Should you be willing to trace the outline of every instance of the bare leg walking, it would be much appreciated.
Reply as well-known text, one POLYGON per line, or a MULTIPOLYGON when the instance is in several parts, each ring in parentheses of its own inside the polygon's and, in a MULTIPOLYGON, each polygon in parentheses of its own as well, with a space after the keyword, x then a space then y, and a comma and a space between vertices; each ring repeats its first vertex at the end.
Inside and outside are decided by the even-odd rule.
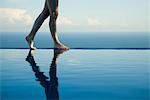
POLYGON ((63 45, 59 40, 57 34, 58 34, 56 28, 56 22, 58 15, 58 0, 46 0, 45 3, 45 4, 44 8, 42 12, 38 17, 36 20, 30 33, 26 38, 27 41, 30 48, 31 49, 36 49, 33 45, 33 41, 37 31, 38 31, 41 26, 46 18, 49 16, 50 16, 49 26, 50 28, 51 33, 54 43, 54 48, 68 50, 69 48, 63 45))

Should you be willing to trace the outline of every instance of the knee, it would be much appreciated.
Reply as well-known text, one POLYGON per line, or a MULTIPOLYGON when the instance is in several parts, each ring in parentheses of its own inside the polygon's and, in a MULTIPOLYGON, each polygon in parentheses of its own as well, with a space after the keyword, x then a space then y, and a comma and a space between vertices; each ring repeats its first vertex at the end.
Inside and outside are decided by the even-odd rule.
POLYGON ((54 12, 52 12, 52 16, 51 17, 56 20, 58 16, 58 11, 57 10, 54 12))

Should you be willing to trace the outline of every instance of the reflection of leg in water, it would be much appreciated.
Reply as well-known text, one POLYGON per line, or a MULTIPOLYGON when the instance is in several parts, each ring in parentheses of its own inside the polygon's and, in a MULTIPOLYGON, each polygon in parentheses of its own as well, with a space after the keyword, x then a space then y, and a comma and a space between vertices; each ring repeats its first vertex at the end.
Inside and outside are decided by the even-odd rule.
POLYGON ((70 49, 69 48, 63 45, 59 40, 57 34, 58 34, 56 28, 56 22, 58 15, 58 0, 45 0, 45 6, 42 12, 38 17, 35 22, 30 33, 26 38, 26 42, 27 41, 30 48, 31 49, 36 49, 33 45, 33 40, 35 36, 37 31, 38 31, 45 19, 49 16, 50 16, 49 26, 51 33, 54 43, 54 48, 66 50, 70 49))
POLYGON ((63 53, 62 51, 58 50, 54 50, 54 54, 53 59, 50 66, 49 77, 50 75, 50 80, 47 79, 49 78, 45 76, 43 72, 40 71, 39 66, 37 66, 33 56, 32 53, 32 51, 30 50, 28 55, 26 59, 27 63, 28 61, 32 67, 33 72, 35 73, 35 77, 36 77, 38 81, 40 81, 41 86, 44 87, 47 100, 59 100, 58 84, 57 71, 57 63, 56 63, 58 56, 62 53, 63 53))

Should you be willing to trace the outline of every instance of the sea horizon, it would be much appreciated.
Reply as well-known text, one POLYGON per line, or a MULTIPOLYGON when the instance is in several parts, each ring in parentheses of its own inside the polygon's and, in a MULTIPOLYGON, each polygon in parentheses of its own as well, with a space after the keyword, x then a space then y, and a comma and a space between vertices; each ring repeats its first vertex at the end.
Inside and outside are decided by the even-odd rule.
MULTIPOLYGON (((60 39, 60 41, 72 49, 150 49, 150 37, 149 32, 60 32, 58 35, 60 39)), ((1 32, 0 35, 1 38, 0 49, 28 49, 28 46, 25 40, 25 38, 27 34, 26 32, 1 32)), ((49 32, 38 32, 35 37, 34 42, 35 40, 35 46, 39 49, 53 49, 53 43, 51 35, 49 32)))

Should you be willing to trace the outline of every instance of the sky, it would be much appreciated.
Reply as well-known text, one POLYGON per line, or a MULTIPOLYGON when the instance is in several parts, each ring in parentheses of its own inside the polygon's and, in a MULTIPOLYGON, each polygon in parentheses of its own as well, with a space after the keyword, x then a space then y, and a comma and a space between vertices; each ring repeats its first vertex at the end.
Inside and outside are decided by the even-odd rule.
MULTIPOLYGON (((150 31, 150 0, 87 0, 59 0, 59 16, 57 21, 58 31, 63 32, 114 32, 118 31, 127 32, 145 32, 150 31)), ((1 0, 0 7, 0 32, 30 32, 30 31, 35 20, 42 10, 44 6, 45 0, 1 0)), ((44 23, 39 31, 42 32, 49 32, 49 27, 48 25, 49 17, 44 23)))

